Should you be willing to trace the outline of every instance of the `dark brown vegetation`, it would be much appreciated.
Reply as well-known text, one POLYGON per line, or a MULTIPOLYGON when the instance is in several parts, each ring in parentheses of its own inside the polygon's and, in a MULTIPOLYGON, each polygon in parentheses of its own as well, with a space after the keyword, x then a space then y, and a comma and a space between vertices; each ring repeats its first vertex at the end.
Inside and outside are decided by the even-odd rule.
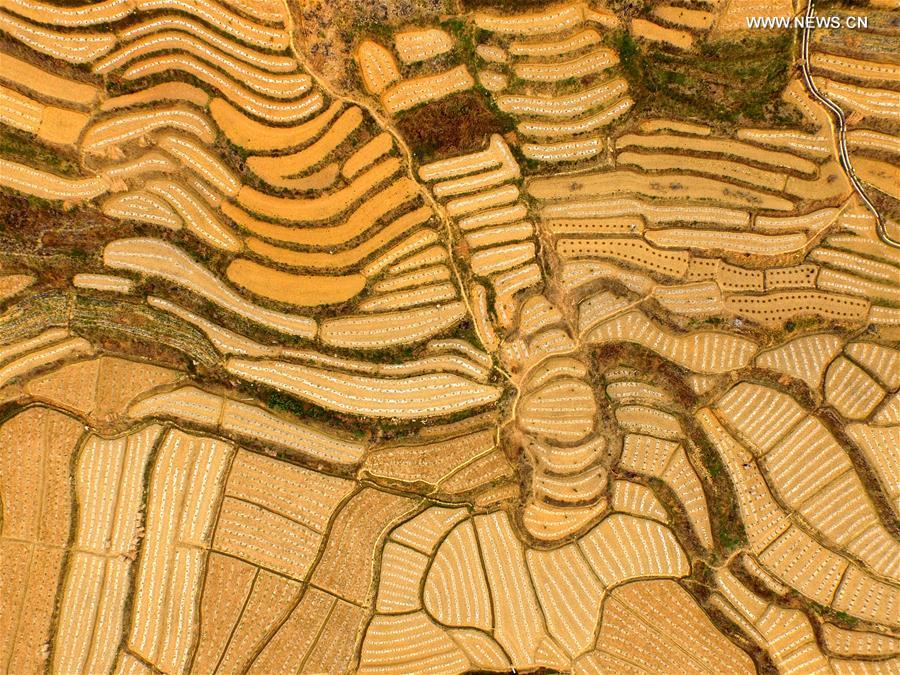
POLYGON ((96 209, 87 205, 76 205, 66 210, 61 203, 0 191, 0 259, 6 259, 5 270, 20 273, 31 273, 39 278, 42 287, 62 288, 67 286, 72 275, 78 272, 95 271, 100 265, 100 250, 105 242, 117 236, 127 236, 127 226, 115 224, 96 209))
POLYGON ((395 124, 409 145, 417 161, 424 162, 447 156, 475 151, 484 148, 491 134, 508 132, 509 128, 507 121, 490 106, 485 96, 479 91, 469 91, 456 94, 422 105, 400 114, 395 124))
POLYGON ((554 4, 552 1, 544 0, 459 0, 458 3, 462 12, 478 9, 494 9, 500 12, 509 12, 529 10, 535 11, 543 9, 554 4))

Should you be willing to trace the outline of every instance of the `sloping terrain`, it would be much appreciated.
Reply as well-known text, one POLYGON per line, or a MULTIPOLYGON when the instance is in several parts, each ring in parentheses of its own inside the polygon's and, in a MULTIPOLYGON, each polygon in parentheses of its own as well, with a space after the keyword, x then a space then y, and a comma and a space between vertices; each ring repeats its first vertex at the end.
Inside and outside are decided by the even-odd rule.
POLYGON ((527 8, 460 6, 452 17, 404 13, 352 29, 347 62, 356 91, 338 93, 296 47, 313 11, 273 0, 109 0, 87 5, 11 0, 0 9, 0 204, 0 588, 0 661, 4 672, 464 672, 468 671, 890 673, 900 668, 900 374, 900 255, 894 243, 897 195, 895 10, 868 8, 874 30, 863 39, 815 31, 806 64, 799 37, 789 32, 762 39, 741 28, 751 11, 792 12, 790 7, 707 2, 606 7, 582 2, 527 8), (745 75, 758 89, 753 103, 730 88, 745 75), (717 71, 715 54, 736 56, 717 71))

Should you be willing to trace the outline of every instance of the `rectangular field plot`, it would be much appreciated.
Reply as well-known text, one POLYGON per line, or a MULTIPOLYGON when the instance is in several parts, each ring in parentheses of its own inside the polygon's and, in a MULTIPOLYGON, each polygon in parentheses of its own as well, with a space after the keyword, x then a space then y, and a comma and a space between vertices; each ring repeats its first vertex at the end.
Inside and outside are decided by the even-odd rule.
POLYGON ((150 480, 142 553, 136 576, 132 622, 128 643, 133 650, 166 670, 179 671, 185 668, 197 628, 198 594, 225 476, 235 448, 226 443, 208 438, 188 435, 176 429, 167 433, 159 449, 150 480))

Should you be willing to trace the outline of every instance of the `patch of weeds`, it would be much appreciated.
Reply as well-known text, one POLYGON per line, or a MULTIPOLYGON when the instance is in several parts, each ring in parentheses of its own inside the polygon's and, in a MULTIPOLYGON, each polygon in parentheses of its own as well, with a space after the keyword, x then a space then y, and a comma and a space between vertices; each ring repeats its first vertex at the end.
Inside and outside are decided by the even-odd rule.
POLYGON ((522 171, 527 174, 536 172, 540 167, 540 163, 538 160, 526 157, 521 149, 520 145, 511 145, 510 150, 515 157, 522 171))
POLYGON ((547 4, 547 0, 459 0, 464 11, 487 8, 488 9, 494 9, 505 13, 520 12, 525 9, 540 10, 545 9, 547 4))
POLYGON ((637 102, 635 111, 656 115, 702 120, 714 124, 765 123, 778 126, 796 125, 801 122, 799 112, 780 99, 789 79, 793 60, 794 35, 788 31, 760 38, 747 38, 737 41, 703 41, 698 46, 698 53, 680 53, 659 45, 636 40, 627 33, 620 31, 611 35, 611 44, 618 52, 621 72, 628 81, 632 95, 637 102))
POLYGON ((0 155, 58 174, 69 176, 75 176, 79 174, 79 166, 74 153, 65 149, 45 146, 29 133, 3 126, 0 130, 0 155))
POLYGON ((476 151, 484 147, 490 135, 510 131, 511 123, 507 116, 502 116, 495 111, 489 99, 479 90, 458 93, 411 109, 397 116, 396 125, 408 143, 417 161, 423 163, 446 156, 476 151))
POLYGON ((740 537, 736 536, 732 533, 727 531, 718 531, 718 540, 725 553, 727 554, 739 547, 743 543, 740 537))

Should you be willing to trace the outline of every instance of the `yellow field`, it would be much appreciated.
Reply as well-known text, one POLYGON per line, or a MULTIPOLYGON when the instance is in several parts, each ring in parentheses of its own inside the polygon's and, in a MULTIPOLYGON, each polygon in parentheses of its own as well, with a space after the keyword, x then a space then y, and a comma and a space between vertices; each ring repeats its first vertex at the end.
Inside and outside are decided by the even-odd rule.
POLYGON ((688 50, 692 48, 693 44, 693 37, 689 32, 665 27, 643 19, 634 19, 631 23, 631 32, 637 37, 652 41, 664 42, 683 50, 688 50))
POLYGON ((0 189, 5 211, 0 273, 0 672, 254 673, 487 672, 639 673, 894 673, 900 648, 900 554, 898 550, 900 410, 900 258, 897 253, 899 71, 887 45, 897 36, 895 10, 879 2, 852 11, 870 18, 870 30, 811 30, 807 64, 800 40, 754 38, 748 17, 796 15, 790 3, 735 0, 609 8, 573 0, 538 7, 398 4, 368 10, 313 0, 298 8, 279 0, 105 0, 88 4, 9 0, 0 11, 0 189), (728 73, 773 63, 772 92, 732 91, 706 68, 717 48, 735 56, 728 73), (650 58, 675 68, 658 83, 636 82, 650 58))

